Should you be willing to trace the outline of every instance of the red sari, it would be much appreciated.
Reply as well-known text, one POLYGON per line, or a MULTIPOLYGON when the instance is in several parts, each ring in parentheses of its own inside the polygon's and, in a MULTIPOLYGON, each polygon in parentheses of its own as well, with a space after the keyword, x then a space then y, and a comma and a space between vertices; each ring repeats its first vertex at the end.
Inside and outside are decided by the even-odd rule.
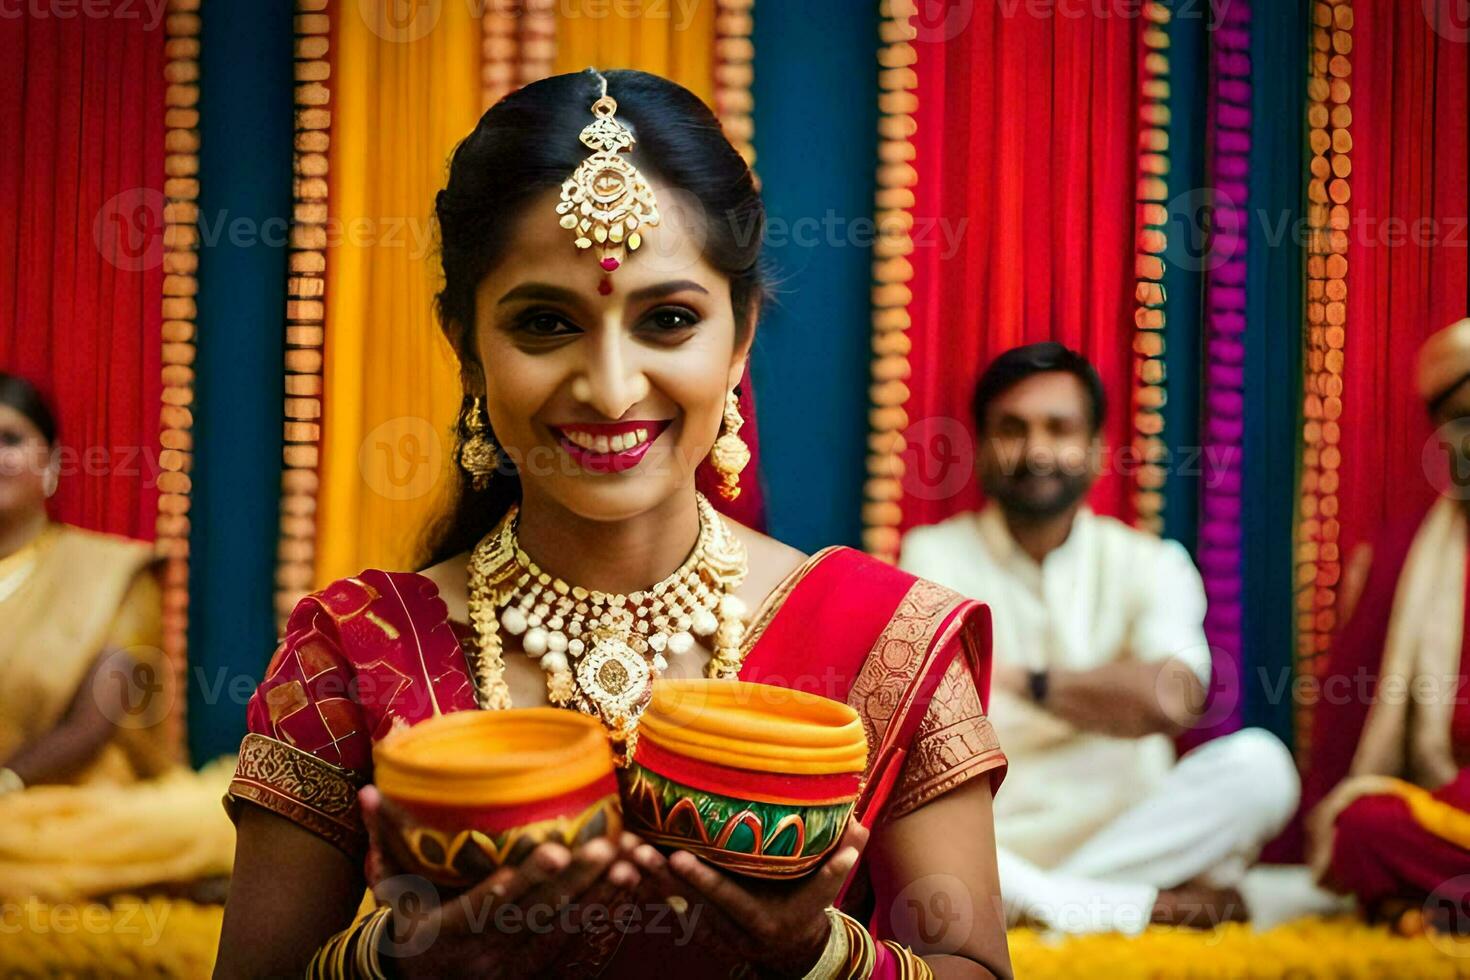
MULTIPOLYGON (((985 606, 847 548, 829 548, 811 557, 766 599, 747 632, 741 679, 808 691, 848 703, 861 715, 869 743, 869 762, 857 815, 867 825, 905 815, 972 778, 987 774, 998 786, 1006 762, 982 708, 990 674, 990 618, 985 606)), ((355 790, 372 778, 372 744, 394 728, 446 712, 478 709, 462 638, 469 631, 452 622, 433 582, 418 574, 370 570, 301 600, 247 713, 248 728, 227 803, 249 802, 284 816, 360 859, 366 846, 355 790)), ((657 955, 661 965, 696 956, 696 973, 711 976, 712 953, 630 933, 606 975, 647 971, 646 956, 657 955)), ((867 871, 860 863, 853 880, 862 881, 867 871)))
POLYGON ((1466 601, 1458 681, 1448 740, 1459 777, 1430 790, 1421 789, 1400 778, 1384 777, 1376 790, 1364 792, 1339 809, 1331 806, 1329 795, 1346 780, 1375 695, 1399 582, 1421 519, 1389 526, 1375 545, 1369 578, 1350 620, 1337 637, 1322 687, 1324 697, 1315 710, 1311 759, 1304 788, 1303 813, 1331 807, 1314 821, 1327 862, 1323 872, 1324 883, 1356 897, 1370 911, 1389 901, 1422 904, 1431 894, 1447 908, 1462 909, 1470 903, 1470 796, 1470 594, 1466 601))

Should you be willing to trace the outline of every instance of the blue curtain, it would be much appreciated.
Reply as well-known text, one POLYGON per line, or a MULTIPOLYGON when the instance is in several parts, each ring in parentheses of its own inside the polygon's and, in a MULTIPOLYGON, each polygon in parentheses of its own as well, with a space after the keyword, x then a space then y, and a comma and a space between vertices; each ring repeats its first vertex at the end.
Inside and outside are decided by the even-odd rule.
POLYGON ((1291 683, 1295 656, 1293 527, 1298 498, 1297 471, 1302 395, 1302 333, 1304 318, 1304 253, 1294 232, 1303 220, 1306 164, 1305 116, 1308 42, 1307 3, 1256 2, 1252 45, 1253 139, 1251 162, 1251 208, 1248 250, 1243 513, 1244 531, 1243 723, 1267 728, 1291 745, 1294 733, 1291 683))
POLYGON ((754 7, 756 164, 770 221, 767 256, 776 292, 759 327, 753 360, 769 533, 808 552, 829 544, 859 545, 869 405, 871 248, 863 236, 863 222, 871 223, 875 190, 878 18, 876 6, 833 0, 792 3, 775 0, 754 7))
POLYGON ((1205 199, 1206 162, 1204 136, 1209 70, 1208 25, 1205 6, 1174 3, 1175 15, 1168 26, 1170 75, 1170 152, 1168 245, 1165 256, 1165 366, 1168 398, 1164 411, 1164 437, 1172 463, 1165 489, 1165 536, 1182 542, 1192 553, 1197 545, 1200 479, 1192 464, 1199 442, 1203 305, 1203 261, 1207 253, 1205 199))
POLYGON ((244 729, 245 702, 264 669, 275 642, 273 599, 281 470, 286 238, 291 209, 293 113, 293 4, 288 0, 212 0, 204 10, 201 55, 201 250, 192 519, 188 729, 192 758, 201 762, 236 749, 244 729))

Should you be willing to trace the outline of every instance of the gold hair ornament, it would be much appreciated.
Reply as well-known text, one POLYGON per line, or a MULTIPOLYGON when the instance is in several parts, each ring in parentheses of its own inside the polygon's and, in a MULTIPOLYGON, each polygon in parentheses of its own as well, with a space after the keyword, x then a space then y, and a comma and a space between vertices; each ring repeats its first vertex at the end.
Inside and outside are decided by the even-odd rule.
POLYGON ((607 80, 601 76, 601 94, 591 107, 595 120, 581 131, 580 140, 593 151, 563 183, 557 209, 562 227, 574 232, 577 249, 596 248, 604 275, 598 291, 605 295, 612 292, 610 273, 620 267, 628 252, 636 251, 642 243, 641 227, 658 225, 660 219, 654 192, 642 175, 622 153, 629 152, 636 141, 628 127, 615 118, 618 103, 607 94, 607 80))

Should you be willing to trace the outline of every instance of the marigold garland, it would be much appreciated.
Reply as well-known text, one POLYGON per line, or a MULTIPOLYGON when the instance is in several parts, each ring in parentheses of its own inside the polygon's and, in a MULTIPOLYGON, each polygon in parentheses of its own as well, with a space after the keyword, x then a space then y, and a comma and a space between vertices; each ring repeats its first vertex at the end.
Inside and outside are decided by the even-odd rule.
POLYGON ((1139 466, 1134 476, 1133 502, 1136 525, 1160 534, 1163 530, 1167 450, 1162 412, 1167 399, 1164 332, 1166 321, 1166 296, 1163 281, 1166 238, 1170 138, 1169 25, 1172 15, 1169 0, 1151 0, 1143 6, 1140 103, 1136 235, 1134 451, 1139 466))
MULTIPOLYGON (((160 465, 156 547, 164 562, 162 574, 163 647, 181 691, 185 682, 189 599, 188 574, 193 447, 193 418, 198 280, 199 110, 200 0, 169 0, 165 25, 166 77, 163 288, 162 305, 162 404, 160 414, 160 465)), ((182 744, 183 701, 170 720, 178 744, 182 744)))
POLYGON ((879 231, 873 250, 872 332, 873 336, 870 430, 862 516, 864 549, 884 561, 895 562, 899 553, 904 442, 903 431, 908 425, 909 338, 912 267, 914 187, 919 177, 913 165, 917 77, 914 41, 917 32, 910 22, 916 11, 913 0, 885 0, 880 5, 878 160, 875 223, 879 231))
MULTIPOLYGON (((1337 620, 1335 606, 1342 573, 1338 500, 1341 457, 1339 420, 1342 414, 1343 375, 1347 317, 1348 242, 1351 159, 1351 63, 1353 12, 1351 0, 1315 0, 1312 6, 1311 54, 1307 114, 1311 155, 1307 188, 1307 278, 1302 452, 1299 482, 1300 504, 1296 524, 1296 620, 1297 674, 1320 675, 1337 620)), ((1310 753, 1310 706, 1304 702, 1298 708, 1296 746, 1301 759, 1310 753)))
POLYGON ((293 223, 291 227, 285 334, 284 443, 276 605, 277 619, 282 625, 297 601, 311 587, 314 571, 321 434, 325 321, 327 231, 329 215, 327 178, 330 142, 330 17, 327 0, 297 0, 295 24, 295 113, 293 223))

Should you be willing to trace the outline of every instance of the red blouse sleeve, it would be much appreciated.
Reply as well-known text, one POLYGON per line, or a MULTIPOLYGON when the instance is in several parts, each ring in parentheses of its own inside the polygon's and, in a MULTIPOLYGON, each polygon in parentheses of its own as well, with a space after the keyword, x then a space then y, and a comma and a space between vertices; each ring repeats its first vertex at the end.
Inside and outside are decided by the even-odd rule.
POLYGON ((342 651, 336 616, 327 604, 329 596, 317 595, 303 600, 292 614, 283 639, 247 709, 247 735, 242 743, 237 769, 226 796, 226 807, 234 817, 241 802, 256 805, 289 819, 358 858, 366 849, 366 838, 357 801, 357 789, 370 779, 372 741, 363 710, 353 696, 354 670, 342 651))

